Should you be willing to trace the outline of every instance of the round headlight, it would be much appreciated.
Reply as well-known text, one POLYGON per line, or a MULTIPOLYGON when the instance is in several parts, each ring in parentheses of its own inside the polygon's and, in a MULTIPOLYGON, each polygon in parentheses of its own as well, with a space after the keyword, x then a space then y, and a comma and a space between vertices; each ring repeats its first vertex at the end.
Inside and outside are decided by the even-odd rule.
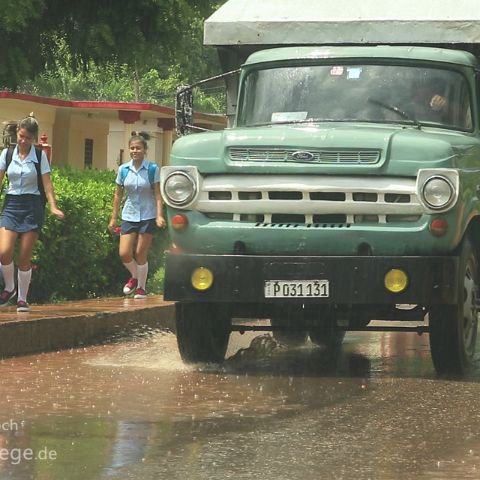
POLYGON ((184 205, 190 202, 194 197, 196 192, 195 183, 191 177, 184 172, 176 172, 169 175, 165 181, 164 187, 164 191, 168 201, 176 205, 184 205))
POLYGON ((431 177, 423 184, 423 198, 430 208, 435 209, 441 209, 448 205, 451 201, 454 195, 454 189, 450 182, 445 177, 431 177))

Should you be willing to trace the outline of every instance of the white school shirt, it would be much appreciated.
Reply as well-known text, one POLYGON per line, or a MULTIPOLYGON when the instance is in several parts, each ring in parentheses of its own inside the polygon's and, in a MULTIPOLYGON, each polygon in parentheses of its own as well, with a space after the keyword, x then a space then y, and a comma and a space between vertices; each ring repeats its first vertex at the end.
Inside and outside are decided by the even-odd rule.
MULTIPOLYGON (((21 160, 18 154, 18 145, 14 148, 11 162, 7 172, 9 181, 6 194, 13 195, 33 194, 40 195, 37 179, 37 171, 35 165, 38 161, 34 146, 32 145, 30 151, 25 159, 21 160)), ((46 154, 42 150, 41 159, 41 174, 49 173, 51 170, 46 154)), ((0 153, 0 170, 6 171, 6 160, 7 148, 0 153)))
MULTIPOLYGON (((120 167, 117 174, 116 181, 117 185, 122 185, 121 180, 121 172, 122 168, 128 168, 128 172, 124 180, 123 186, 126 192, 127 196, 122 212, 122 220, 133 222, 138 222, 146 220, 155 219, 157 215, 156 203, 154 191, 148 177, 148 166, 150 162, 145 157, 137 171, 135 168, 132 160, 120 167)), ((160 182, 160 168, 155 168, 154 184, 160 182)))

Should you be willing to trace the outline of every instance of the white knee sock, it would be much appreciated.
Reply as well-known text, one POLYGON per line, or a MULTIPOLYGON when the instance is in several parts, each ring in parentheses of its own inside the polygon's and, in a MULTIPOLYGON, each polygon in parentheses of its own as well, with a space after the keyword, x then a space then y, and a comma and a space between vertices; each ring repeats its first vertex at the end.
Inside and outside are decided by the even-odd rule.
POLYGON ((145 290, 146 281, 148 273, 148 262, 145 263, 145 264, 137 266, 138 276, 138 288, 142 288, 145 290))
POLYGON ((30 284, 32 273, 32 268, 26 271, 22 271, 18 268, 18 301, 22 300, 26 302, 28 292, 30 284))
POLYGON ((6 265, 2 265, 2 273, 4 278, 5 286, 5 290, 9 291, 10 292, 14 290, 15 289, 14 276, 14 264, 12 261, 10 264, 6 265))
POLYGON ((130 261, 132 262, 127 263, 123 263, 124 265, 130 273, 133 279, 134 278, 138 278, 137 269, 137 264, 135 260, 130 261))

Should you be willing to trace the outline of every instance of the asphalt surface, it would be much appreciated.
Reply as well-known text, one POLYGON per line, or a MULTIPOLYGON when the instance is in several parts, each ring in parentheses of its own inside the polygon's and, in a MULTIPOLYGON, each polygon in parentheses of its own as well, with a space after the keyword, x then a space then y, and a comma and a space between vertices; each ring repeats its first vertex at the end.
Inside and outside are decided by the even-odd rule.
POLYGON ((102 343, 112 339, 145 331, 159 329, 174 330, 174 303, 164 301, 162 296, 149 296, 145 299, 139 300, 121 297, 75 301, 53 304, 31 305, 31 312, 17 312, 15 305, 0 308, 0 358, 8 357, 102 343))

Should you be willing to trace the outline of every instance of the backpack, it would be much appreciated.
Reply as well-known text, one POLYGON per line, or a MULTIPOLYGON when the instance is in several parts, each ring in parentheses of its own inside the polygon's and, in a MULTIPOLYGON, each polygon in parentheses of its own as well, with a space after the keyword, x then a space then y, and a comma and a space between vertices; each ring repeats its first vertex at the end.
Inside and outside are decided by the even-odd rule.
MULTIPOLYGON (((153 188, 157 164, 150 162, 149 161, 148 168, 148 177, 150 184, 153 188)), ((120 182, 123 187, 124 183, 129 171, 129 167, 125 164, 120 167, 120 182)))
MULTIPOLYGON (((41 171, 41 167, 42 149, 35 146, 35 151, 37 158, 37 162, 33 164, 35 164, 37 175, 37 184, 40 194, 42 202, 44 208, 45 207, 47 200, 43 184, 42 176, 41 171)), ((7 172, 9 166, 12 160, 14 148, 14 146, 10 146, 7 148, 6 159, 6 167, 5 172, 7 172)))

